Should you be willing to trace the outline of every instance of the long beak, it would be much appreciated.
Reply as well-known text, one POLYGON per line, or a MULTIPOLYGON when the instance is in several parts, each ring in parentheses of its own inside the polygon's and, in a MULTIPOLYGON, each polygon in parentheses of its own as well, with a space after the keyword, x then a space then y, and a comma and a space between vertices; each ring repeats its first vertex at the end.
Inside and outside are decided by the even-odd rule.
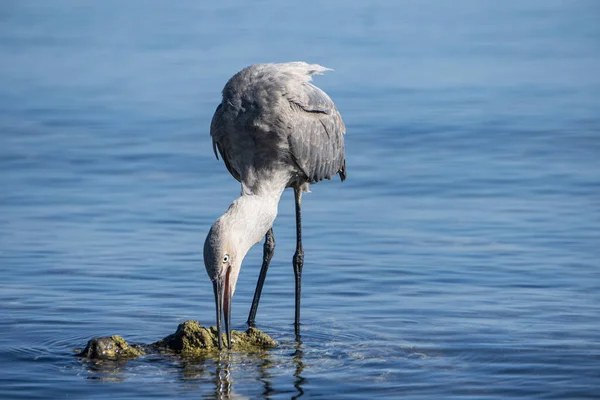
POLYGON ((231 335, 230 328, 231 306, 230 274, 230 269, 228 267, 224 277, 220 275, 213 283, 216 307, 216 317, 218 336, 218 346, 221 351, 222 347, 222 327, 221 323, 222 319, 222 314, 224 315, 226 335, 227 337, 227 347, 231 350, 231 335))

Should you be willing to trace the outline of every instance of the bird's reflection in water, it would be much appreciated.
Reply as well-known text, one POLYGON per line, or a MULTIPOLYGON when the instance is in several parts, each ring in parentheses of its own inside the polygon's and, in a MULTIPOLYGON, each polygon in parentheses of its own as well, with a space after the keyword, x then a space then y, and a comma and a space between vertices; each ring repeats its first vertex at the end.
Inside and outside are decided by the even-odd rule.
MULTIPOLYGON (((148 356, 134 362, 136 363, 151 364, 155 367, 169 369, 173 367, 185 387, 192 390, 209 390, 208 397, 221 400, 245 398, 235 393, 233 383, 237 380, 243 390, 248 382, 257 381, 263 384, 262 392, 259 397, 268 399, 289 391, 274 387, 274 382, 281 378, 281 371, 288 370, 293 377, 293 384, 295 391, 290 398, 297 399, 305 395, 303 387, 306 383, 303 373, 305 369, 303 343, 298 335, 292 348, 291 343, 284 347, 294 350, 285 359, 273 358, 272 351, 263 351, 247 354, 237 354, 226 351, 204 357, 188 358, 170 357, 163 355, 148 356), (214 390, 210 390, 210 386, 214 386, 214 390)), ((126 380, 128 376, 127 371, 131 366, 132 360, 121 362, 109 361, 95 362, 84 360, 82 362, 90 373, 89 379, 117 382, 126 380)))
POLYGON ((216 357, 205 357, 188 359, 183 361, 182 366, 182 380, 187 383, 196 382, 200 384, 203 382, 210 382, 214 383, 214 395, 209 398, 222 399, 241 398, 234 394, 232 390, 231 365, 232 365, 231 354, 223 352, 216 357))
POLYGON ((304 352, 303 347, 303 343, 301 339, 300 335, 296 335, 296 340, 295 351, 293 354, 293 363, 295 364, 295 368, 294 377, 295 377, 294 386, 298 393, 297 395, 292 397, 292 399, 298 399, 304 395, 303 385, 305 382, 305 378, 301 375, 305 367, 303 361, 304 352))
POLYGON ((215 399, 227 399, 238 396, 232 396, 231 364, 231 355, 228 353, 222 353, 219 355, 219 359, 216 364, 215 379, 215 399))
POLYGON ((272 372, 276 367, 268 351, 245 354, 234 354, 225 351, 215 357, 189 359, 183 362, 182 379, 189 383, 192 381, 198 382, 201 386, 203 382, 212 382, 214 385, 214 390, 209 398, 220 399, 240 399, 244 397, 235 393, 233 389, 233 384, 237 375, 238 381, 244 382, 252 378, 248 376, 247 365, 255 365, 258 376, 254 378, 262 383, 264 388, 262 398, 270 398, 274 392, 272 384, 272 372))
POLYGON ((259 369, 259 379, 263 385, 263 398, 270 398, 273 394, 274 390, 272 385, 271 380, 273 376, 271 372, 275 366, 273 362, 269 356, 265 356, 261 358, 259 369))
POLYGON ((281 392, 273 386, 273 382, 277 377, 275 372, 289 366, 293 367, 293 374, 294 380, 293 385, 296 392, 291 398, 296 400, 304 395, 303 385, 307 382, 302 373, 306 367, 303 361, 304 353, 303 344, 298 336, 289 360, 281 362, 274 361, 269 351, 259 352, 242 355, 223 352, 216 358, 197 359, 185 361, 183 365, 182 378, 189 383, 191 381, 205 382, 208 380, 214 383, 214 391, 210 398, 219 399, 237 399, 244 398, 234 392, 233 381, 246 382, 253 379, 248 374, 247 365, 254 365, 257 375, 254 379, 262 383, 263 387, 261 398, 271 398, 281 392))

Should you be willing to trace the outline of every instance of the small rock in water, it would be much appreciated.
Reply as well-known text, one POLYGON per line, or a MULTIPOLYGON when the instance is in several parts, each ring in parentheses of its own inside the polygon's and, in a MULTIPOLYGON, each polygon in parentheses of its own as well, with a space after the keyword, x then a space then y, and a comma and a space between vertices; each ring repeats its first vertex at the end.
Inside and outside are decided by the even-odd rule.
POLYGON ((88 344, 80 355, 84 357, 95 359, 106 359, 111 360, 127 358, 133 358, 145 354, 144 350, 138 346, 129 346, 127 342, 122 337, 117 335, 94 338, 87 342, 88 344))
MULTIPOLYGON (((176 332, 150 345, 130 345, 121 337, 117 335, 94 338, 90 340, 85 348, 79 355, 90 359, 111 360, 134 358, 144 354, 168 351, 186 357, 208 356, 211 352, 218 351, 218 337, 216 327, 212 326, 208 328, 202 326, 196 321, 185 321, 179 325, 176 332)), ((232 331, 232 352, 252 352, 277 347, 277 342, 265 333, 255 328, 250 328, 244 332, 232 331)), ((225 334, 222 334, 223 345, 226 346, 225 334)))

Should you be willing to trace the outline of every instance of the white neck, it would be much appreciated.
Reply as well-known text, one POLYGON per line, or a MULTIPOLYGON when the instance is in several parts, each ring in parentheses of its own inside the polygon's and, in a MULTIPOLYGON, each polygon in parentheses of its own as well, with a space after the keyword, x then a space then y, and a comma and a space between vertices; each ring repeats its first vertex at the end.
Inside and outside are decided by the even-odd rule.
POLYGON ((254 194, 244 194, 234 201, 229 208, 221 218, 222 222, 228 225, 229 231, 234 237, 239 246, 239 251, 243 253, 241 256, 245 256, 246 252, 255 244, 262 240, 268 231, 272 226, 277 214, 279 200, 283 191, 275 191, 277 192, 258 195, 254 194))

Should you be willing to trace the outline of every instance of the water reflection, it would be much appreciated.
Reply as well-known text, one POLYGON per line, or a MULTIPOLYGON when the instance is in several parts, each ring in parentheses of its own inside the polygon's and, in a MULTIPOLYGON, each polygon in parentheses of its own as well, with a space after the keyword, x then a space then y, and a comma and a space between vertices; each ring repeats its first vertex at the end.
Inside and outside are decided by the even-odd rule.
POLYGON ((263 397, 268 398, 272 395, 274 391, 272 383, 273 375, 271 371, 274 369, 274 363, 270 357, 262 357, 259 366, 258 370, 259 374, 259 380, 263 385, 263 397))
POLYGON ((220 400, 221 399, 230 399, 232 395, 231 365, 230 359, 231 355, 228 353, 220 353, 216 368, 215 375, 215 398, 220 400))
POLYGON ((293 386, 296 393, 291 393, 291 399, 299 399, 305 395, 304 387, 306 380, 303 374, 305 369, 304 359, 305 351, 302 340, 298 336, 294 344, 289 343, 283 353, 288 354, 285 360, 277 359, 277 352, 267 351, 245 354, 238 354, 226 352, 206 357, 182 359, 178 357, 164 354, 154 354, 135 359, 118 361, 79 359, 88 373, 87 379, 116 382, 125 382, 136 368, 144 368, 144 373, 148 373, 147 365, 152 365, 162 371, 169 370, 177 376, 180 381, 193 385, 193 390, 200 389, 204 394, 208 384, 214 388, 208 394, 208 398, 221 399, 234 399, 244 398, 234 392, 234 381, 241 387, 245 387, 249 381, 259 381, 262 385, 262 390, 257 393, 260 398, 271 398, 281 393, 281 388, 277 389, 275 385, 275 380, 281 377, 281 371, 289 371, 287 376, 293 377, 293 386), (253 366, 249 371, 248 365, 253 366))
POLYGON ((192 382, 201 383, 211 382, 214 386, 214 390, 208 398, 221 399, 241 398, 232 391, 233 384, 232 373, 232 365, 236 365, 238 361, 232 361, 233 356, 231 353, 223 352, 214 357, 200 357, 184 359, 181 362, 181 380, 188 383, 192 382))
POLYGON ((87 370, 89 374, 86 379, 112 382, 121 382, 125 381, 125 370, 127 361, 97 360, 79 359, 82 364, 87 370))
POLYGON ((298 399, 304 395, 304 391, 302 386, 305 382, 305 378, 301 375, 305 367, 303 361, 304 352, 303 347, 303 343, 299 334, 296 338, 295 352, 293 354, 293 363, 295 364, 295 368, 294 377, 295 377, 294 386, 298 393, 297 395, 292 397, 292 399, 298 399))
POLYGON ((208 357, 201 357, 203 358, 185 359, 182 360, 182 380, 187 381, 197 381, 203 379, 210 374, 209 369, 207 369, 208 363, 212 360, 208 357))
POLYGON ((188 382, 193 381, 200 383, 211 382, 214 386, 214 390, 209 396, 209 398, 220 399, 237 399, 244 398, 234 392, 234 387, 233 383, 237 380, 239 384, 243 385, 248 379, 262 382, 263 386, 262 398, 270 398, 275 392, 273 385, 273 371, 277 368, 269 351, 247 354, 239 354, 224 352, 220 353, 216 358, 210 358, 212 357, 183 360, 182 379, 188 382), (246 369, 245 365, 251 365, 256 366, 256 373, 258 376, 253 377, 252 371, 246 369))

